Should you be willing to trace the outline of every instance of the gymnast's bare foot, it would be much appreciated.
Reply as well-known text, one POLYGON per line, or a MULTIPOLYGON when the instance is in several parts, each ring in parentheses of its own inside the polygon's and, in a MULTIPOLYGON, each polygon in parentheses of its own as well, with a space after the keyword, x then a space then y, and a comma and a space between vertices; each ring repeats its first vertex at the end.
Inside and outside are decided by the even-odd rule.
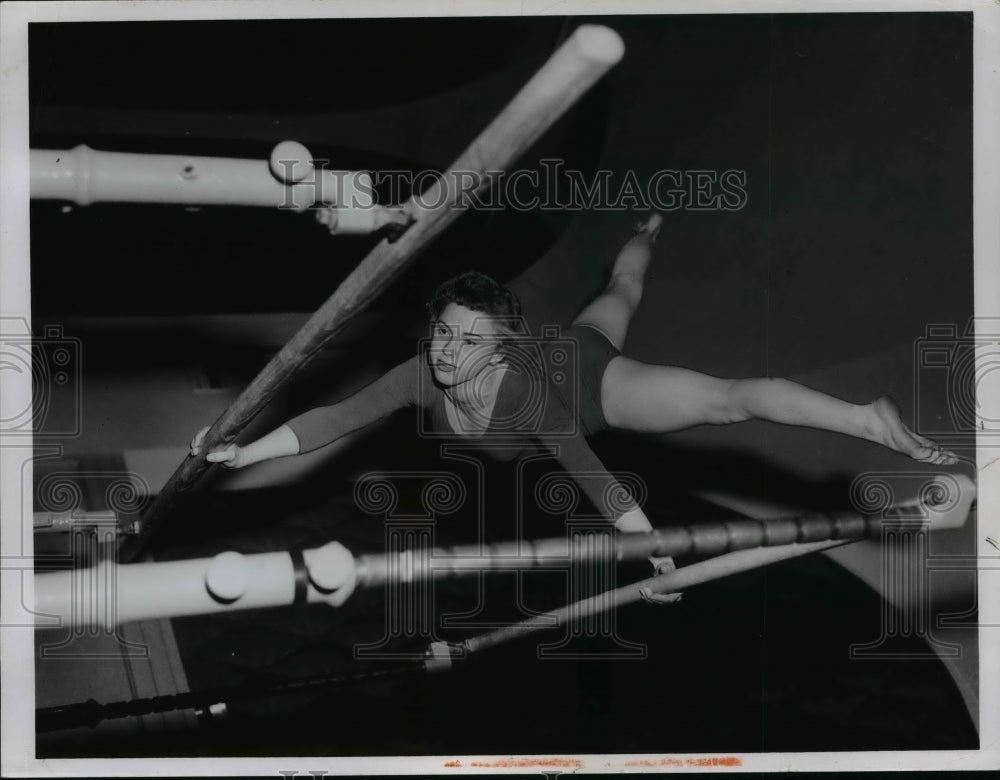
POLYGON ((880 396, 868 406, 872 412, 870 427, 874 441, 921 462, 936 465, 954 465, 959 459, 956 454, 944 449, 933 441, 915 433, 903 423, 898 406, 890 396, 880 396))
POLYGON ((650 235, 651 239, 655 242, 662 225, 663 219, 662 215, 656 212, 652 212, 646 219, 638 221, 634 226, 634 232, 638 234, 643 233, 650 235))

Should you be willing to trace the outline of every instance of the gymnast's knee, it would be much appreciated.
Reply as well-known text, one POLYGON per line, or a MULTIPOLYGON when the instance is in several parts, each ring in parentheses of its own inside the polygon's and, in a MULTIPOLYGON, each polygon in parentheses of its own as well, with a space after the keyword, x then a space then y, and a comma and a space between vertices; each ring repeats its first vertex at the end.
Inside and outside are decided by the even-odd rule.
POLYGON ((634 311, 638 306, 641 300, 643 292, 643 281, 641 276, 630 272, 620 272, 613 274, 606 288, 607 293, 615 295, 620 298, 634 311))

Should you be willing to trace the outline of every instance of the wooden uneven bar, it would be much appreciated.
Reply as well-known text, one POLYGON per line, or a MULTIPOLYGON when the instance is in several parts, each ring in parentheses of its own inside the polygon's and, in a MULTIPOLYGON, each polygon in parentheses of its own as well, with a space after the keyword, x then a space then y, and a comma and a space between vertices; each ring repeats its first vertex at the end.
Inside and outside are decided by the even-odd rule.
POLYGON ((141 557, 182 493, 191 489, 208 468, 207 453, 234 440, 288 380, 295 376, 353 317, 367 307, 415 259, 424 248, 468 207, 470 196, 489 187, 488 172, 507 168, 625 53, 622 38, 610 28, 585 24, 577 29, 468 148, 428 190, 413 196, 404 207, 416 220, 396 243, 380 242, 210 428, 197 456, 185 458, 154 500, 144 518, 141 533, 123 544, 119 558, 126 562, 141 557), (479 186, 470 186, 470 174, 479 177, 479 186))
POLYGON ((616 533, 609 525, 591 529, 591 533, 607 533, 607 543, 574 545, 569 537, 511 541, 484 545, 465 545, 389 554, 366 554, 357 559, 357 583, 359 587, 379 586, 388 582, 454 578, 495 571, 517 571, 537 566, 562 567, 572 562, 583 565, 612 559, 618 562, 641 560, 647 557, 719 556, 743 550, 832 541, 840 542, 876 536, 889 526, 924 526, 931 531, 953 530, 964 525, 977 491, 973 482, 964 474, 928 475, 926 494, 895 505, 867 512, 845 510, 780 518, 727 520, 657 528, 648 533, 616 533))

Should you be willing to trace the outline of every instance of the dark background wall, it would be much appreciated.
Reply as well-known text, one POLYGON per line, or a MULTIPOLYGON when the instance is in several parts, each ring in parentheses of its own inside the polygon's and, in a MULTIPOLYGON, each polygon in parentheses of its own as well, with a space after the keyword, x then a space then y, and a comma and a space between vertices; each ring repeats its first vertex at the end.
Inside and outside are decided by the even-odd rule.
MULTIPOLYGON (((968 15, 934 14, 607 18, 627 42, 625 59, 523 162, 553 155, 586 172, 609 167, 618 183, 629 169, 643 181, 659 169, 746 170, 748 201, 740 212, 671 212, 648 289, 655 304, 641 310, 629 347, 640 356, 673 357, 648 351, 643 342, 686 347, 677 358, 701 354, 719 371, 799 371, 910 339, 929 321, 965 316, 971 296, 971 27, 968 15)), ((317 156, 342 167, 419 169, 447 165, 576 23, 551 19, 463 19, 39 25, 31 27, 31 145, 52 148, 87 143, 95 148, 265 158, 276 141, 299 139, 317 156)), ((57 204, 39 202, 33 212, 34 309, 37 313, 146 314, 314 310, 372 241, 346 237, 331 241, 309 216, 244 210, 100 205, 63 213, 57 204)), ((483 266, 509 281, 532 267, 519 286, 534 317, 566 321, 601 286, 604 266, 622 239, 630 213, 471 214, 399 287, 411 306, 455 267, 483 266), (565 278, 554 301, 547 272, 565 278)))

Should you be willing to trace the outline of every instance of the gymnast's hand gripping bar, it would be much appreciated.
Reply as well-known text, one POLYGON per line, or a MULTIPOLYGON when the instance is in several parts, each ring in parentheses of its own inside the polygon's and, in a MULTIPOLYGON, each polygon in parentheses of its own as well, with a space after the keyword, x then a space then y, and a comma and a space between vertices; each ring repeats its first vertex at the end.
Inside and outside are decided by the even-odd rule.
POLYGON ((37 627, 112 625, 129 621, 313 602, 342 603, 346 595, 338 590, 350 581, 365 587, 476 574, 482 572, 567 567, 600 560, 633 561, 653 556, 719 555, 756 548, 797 547, 826 541, 841 542, 877 535, 885 525, 926 525, 930 531, 959 528, 965 521, 976 493, 972 481, 963 475, 940 475, 919 498, 876 513, 840 512, 764 521, 747 519, 656 529, 650 533, 618 534, 608 525, 608 544, 573 544, 571 538, 415 550, 389 555, 366 555, 356 559, 336 541, 312 550, 245 555, 228 551, 209 559, 123 565, 105 562, 93 568, 35 574, 35 610, 37 627))

